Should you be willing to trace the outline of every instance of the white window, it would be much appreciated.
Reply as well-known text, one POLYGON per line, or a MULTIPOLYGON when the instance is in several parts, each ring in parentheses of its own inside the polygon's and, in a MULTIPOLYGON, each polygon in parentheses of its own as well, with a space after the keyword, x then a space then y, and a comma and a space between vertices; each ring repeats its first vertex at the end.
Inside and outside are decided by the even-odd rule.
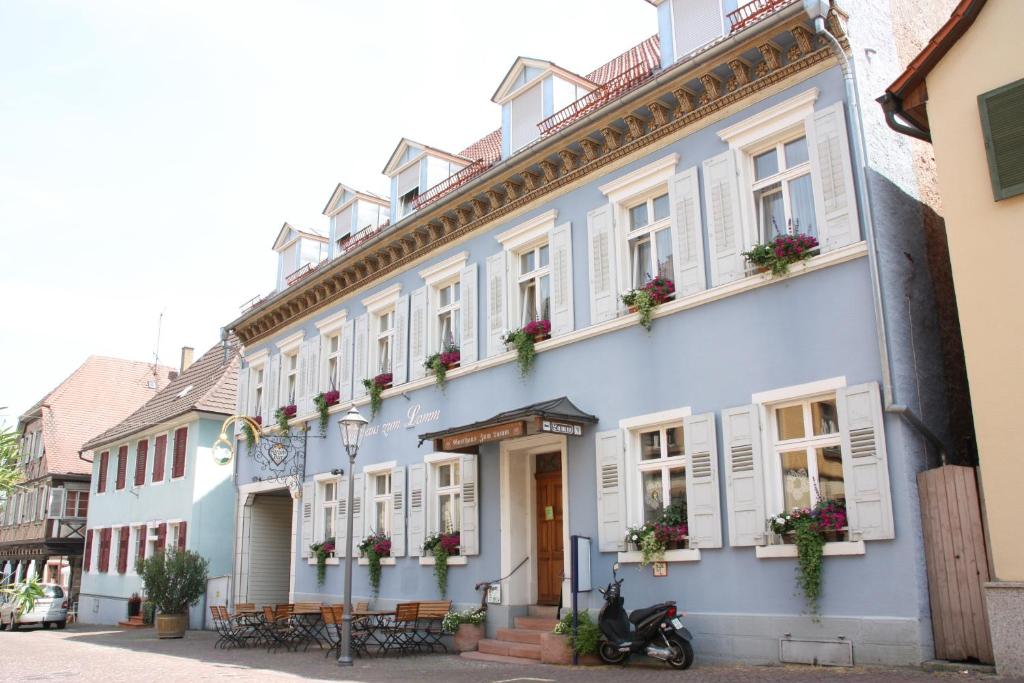
POLYGON ((266 368, 264 364, 256 367, 252 368, 253 385, 252 392, 253 399, 250 412, 254 416, 262 416, 265 390, 266 368))
POLYGON ((636 431, 638 461, 637 466, 640 474, 642 513, 642 522, 659 522, 668 507, 674 507, 685 519, 686 499, 686 485, 684 441, 684 425, 680 422, 655 428, 636 431))
POLYGON ((771 466, 777 467, 784 510, 811 507, 822 501, 845 501, 842 449, 835 393, 807 399, 770 406, 770 431, 773 447, 771 466))
POLYGON ((398 214, 399 218, 403 217, 411 213, 415 210, 415 202, 419 195, 419 187, 414 187, 399 198, 398 214))
POLYGON ((515 256, 517 265, 517 309, 520 313, 519 322, 521 326, 535 320, 551 320, 551 288, 549 246, 546 238, 542 243, 528 246, 518 251, 515 256))
POLYGON ((327 335, 325 339, 327 383, 326 390, 337 390, 339 379, 339 371, 341 359, 340 351, 341 347, 340 339, 341 339, 340 331, 327 335))
POLYGON ((627 211, 628 219, 628 245, 630 276, 629 282, 632 288, 640 288, 656 276, 670 279, 674 278, 672 255, 672 240, 669 196, 665 188, 660 188, 653 195, 630 203, 627 211))
POLYGON ((773 142, 767 148, 750 151, 753 174, 752 190, 758 229, 758 236, 761 241, 769 241, 779 236, 801 233, 817 236, 818 232, 816 224, 810 162, 807 138, 802 127, 798 131, 773 142))
POLYGON ((338 480, 329 480, 321 483, 320 508, 319 541, 322 542, 336 538, 336 528, 338 497, 338 480))
POLYGON ((179 523, 168 523, 167 528, 165 546, 165 551, 176 551, 178 547, 179 527, 179 523))
POLYGON ((373 316, 374 363, 375 375, 383 373, 391 373, 392 367, 395 336, 395 309, 391 308, 381 311, 373 316))
POLYGON ((292 405, 296 403, 298 384, 299 367, 298 358, 298 352, 293 353, 284 354, 282 360, 284 399, 284 405, 292 405))
POLYGON ((371 530, 391 536, 392 530, 392 471, 386 471, 370 475, 369 490, 372 497, 372 506, 370 524, 371 530))
POLYGON ((435 288, 436 304, 436 327, 437 331, 436 348, 441 349, 452 347, 458 347, 460 343, 460 307, 461 289, 459 280, 455 279, 443 283, 435 288))
POLYGON ((434 509, 433 519, 437 521, 437 532, 449 533, 461 530, 461 466, 459 460, 452 460, 433 464, 434 498, 432 502, 434 509))

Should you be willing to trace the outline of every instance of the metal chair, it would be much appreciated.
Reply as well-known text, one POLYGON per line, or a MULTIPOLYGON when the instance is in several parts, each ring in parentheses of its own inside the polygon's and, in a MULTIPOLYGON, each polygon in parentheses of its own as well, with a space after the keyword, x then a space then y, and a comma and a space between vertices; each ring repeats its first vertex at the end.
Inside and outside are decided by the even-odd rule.
POLYGON ((428 601, 420 602, 417 617, 417 627, 415 633, 415 644, 417 649, 425 648, 432 652, 438 647, 447 653, 447 646, 441 641, 444 634, 442 623, 445 616, 451 609, 451 599, 441 601, 428 601))
POLYGON ((416 633, 419 603, 400 603, 396 605, 394 617, 382 630, 385 637, 381 644, 381 655, 393 651, 397 651, 401 653, 406 653, 415 650, 417 646, 416 633))

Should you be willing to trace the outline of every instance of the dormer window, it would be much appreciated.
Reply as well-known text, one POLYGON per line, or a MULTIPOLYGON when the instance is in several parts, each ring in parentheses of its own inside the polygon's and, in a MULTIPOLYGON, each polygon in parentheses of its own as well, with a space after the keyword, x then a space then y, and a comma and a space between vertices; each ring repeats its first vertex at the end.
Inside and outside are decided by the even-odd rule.
POLYGON ((391 180, 391 217, 394 222, 400 220, 417 209, 417 199, 461 169, 470 164, 470 160, 403 138, 396 147, 383 171, 391 180))
POLYGON ((403 217, 411 213, 415 210, 415 202, 419 195, 419 188, 417 185, 399 198, 399 218, 403 217))
MULTIPOLYGON (((671 55, 672 63, 691 54, 696 50, 727 34, 730 29, 725 6, 724 0, 666 0, 658 5, 659 15, 660 36, 663 49, 663 61, 671 55)), ((735 4, 742 7, 751 0, 738 0, 735 4)), ((670 64, 663 64, 666 68, 670 64)))
POLYGON ((277 289, 281 290, 300 280, 303 276, 314 268, 326 257, 328 239, 316 233, 297 229, 286 222, 282 227, 276 240, 273 248, 279 255, 279 261, 277 289))

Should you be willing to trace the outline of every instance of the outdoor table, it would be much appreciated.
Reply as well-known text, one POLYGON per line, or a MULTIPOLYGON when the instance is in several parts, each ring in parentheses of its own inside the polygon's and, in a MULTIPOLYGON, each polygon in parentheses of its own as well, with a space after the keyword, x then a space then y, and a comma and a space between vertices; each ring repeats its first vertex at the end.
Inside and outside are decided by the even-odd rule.
POLYGON ((315 610, 297 609, 292 614, 293 622, 306 641, 306 650, 313 641, 317 644, 319 649, 323 649, 323 641, 325 638, 323 631, 326 625, 324 623, 319 609, 315 610))
POLYGON ((368 646, 370 641, 376 644, 378 653, 383 651, 383 640, 380 636, 378 630, 386 627, 389 619, 395 615, 395 610, 354 610, 352 614, 354 619, 358 619, 363 621, 367 635, 366 641, 363 645, 363 649, 369 654, 368 646))

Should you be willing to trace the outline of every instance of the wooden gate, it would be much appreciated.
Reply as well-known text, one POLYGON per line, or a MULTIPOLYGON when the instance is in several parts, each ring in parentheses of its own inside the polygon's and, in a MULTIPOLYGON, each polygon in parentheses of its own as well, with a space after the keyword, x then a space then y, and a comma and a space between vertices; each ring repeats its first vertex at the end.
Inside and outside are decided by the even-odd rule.
POLYGON ((955 661, 976 660, 985 663, 993 663, 992 647, 983 595, 983 584, 989 580, 989 570, 975 474, 973 468, 949 465, 919 473, 918 479, 936 659, 955 661))

